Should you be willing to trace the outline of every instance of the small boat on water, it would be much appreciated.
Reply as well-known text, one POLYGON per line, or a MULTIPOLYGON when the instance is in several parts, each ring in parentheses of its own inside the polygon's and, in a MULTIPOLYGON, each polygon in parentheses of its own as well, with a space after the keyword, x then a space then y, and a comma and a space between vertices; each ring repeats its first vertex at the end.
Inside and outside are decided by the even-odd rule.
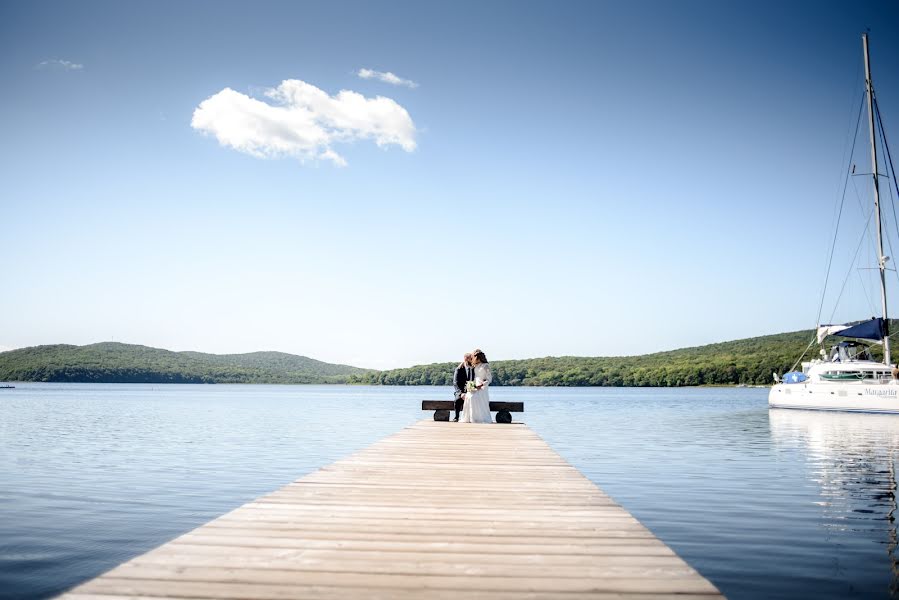
POLYGON ((882 316, 858 323, 834 325, 818 325, 815 339, 809 345, 810 349, 816 340, 821 347, 820 358, 801 363, 801 371, 792 370, 782 376, 774 375, 776 383, 769 392, 769 407, 779 408, 888 413, 899 413, 899 381, 894 374, 890 350, 889 321, 887 315, 886 274, 889 257, 884 255, 883 230, 881 223, 880 175, 877 155, 879 141, 887 156, 886 166, 896 182, 885 136, 877 140, 876 127, 883 133, 882 124, 872 81, 867 33, 862 35, 865 70, 865 101, 867 105, 873 192, 873 210, 876 230, 882 316), (883 361, 873 359, 872 347, 876 345, 883 345, 883 361), (826 351, 825 341, 835 337, 843 338, 826 351))
POLYGON ((0 385, 0 389, 14 389, 15 387, 16 386, 10 385, 0 385))

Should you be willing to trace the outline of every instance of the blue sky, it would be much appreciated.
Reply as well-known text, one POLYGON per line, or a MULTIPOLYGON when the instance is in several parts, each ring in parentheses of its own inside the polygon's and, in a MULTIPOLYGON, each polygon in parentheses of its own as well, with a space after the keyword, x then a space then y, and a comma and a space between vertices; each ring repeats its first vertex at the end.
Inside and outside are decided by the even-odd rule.
MULTIPOLYGON (((870 26, 875 80, 887 129, 899 120, 899 8, 892 2, 854 3, 710 2, 235 3, 4 2, 0 7, 0 170, 4 291, 0 296, 0 348, 110 340, 221 353, 271 349, 378 369, 451 359, 477 345, 493 359, 558 355, 635 354, 812 327, 817 314, 834 209, 842 188, 847 138, 860 94, 861 32, 870 26), (276 140, 297 142, 280 155, 261 158, 246 151, 271 155, 267 130, 248 132, 239 104, 284 108, 265 93, 295 79, 322 91, 326 104, 302 105, 292 115, 313 113, 328 137, 324 146, 286 128, 276 140), (194 111, 227 88, 235 93, 198 127, 194 111), (417 87, 359 77, 360 69, 394 74, 417 87), (342 90, 357 94, 353 112, 336 98, 342 90), (236 132, 238 142, 221 144, 217 136, 236 132)), ((857 269, 833 320, 864 318, 871 313, 857 269)), ((849 235, 835 262, 846 261, 858 242, 849 235)), ((854 178, 850 195, 854 206, 866 183, 854 178)), ((838 283, 848 270, 835 268, 838 283)))

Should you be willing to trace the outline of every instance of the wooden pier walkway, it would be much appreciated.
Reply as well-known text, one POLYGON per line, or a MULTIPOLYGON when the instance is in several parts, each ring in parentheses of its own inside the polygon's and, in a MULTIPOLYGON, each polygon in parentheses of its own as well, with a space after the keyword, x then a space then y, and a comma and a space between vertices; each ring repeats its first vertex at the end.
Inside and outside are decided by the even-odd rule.
POLYGON ((64 594, 67 600, 110 600, 130 598, 291 599, 381 598, 385 599, 454 598, 506 599, 539 598, 593 598, 635 600, 646 598, 721 599, 720 592, 523 424, 485 425, 423 421, 251 502, 64 594))

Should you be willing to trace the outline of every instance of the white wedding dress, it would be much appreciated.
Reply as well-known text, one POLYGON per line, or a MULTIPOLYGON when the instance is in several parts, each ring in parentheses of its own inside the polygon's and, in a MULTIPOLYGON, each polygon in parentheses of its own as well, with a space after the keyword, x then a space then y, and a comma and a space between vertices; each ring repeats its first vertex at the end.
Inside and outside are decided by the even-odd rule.
POLYGON ((492 373, 488 364, 482 363, 475 366, 474 370, 475 384, 478 385, 483 384, 482 388, 478 390, 464 394, 464 401, 463 410, 460 418, 460 422, 467 423, 492 423, 492 419, 489 404, 489 393, 488 389, 492 379, 492 373))

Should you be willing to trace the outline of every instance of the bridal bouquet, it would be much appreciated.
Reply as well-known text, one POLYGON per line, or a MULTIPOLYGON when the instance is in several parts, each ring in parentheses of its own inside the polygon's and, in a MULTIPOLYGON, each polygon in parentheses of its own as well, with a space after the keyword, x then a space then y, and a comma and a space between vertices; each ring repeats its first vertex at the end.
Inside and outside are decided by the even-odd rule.
POLYGON ((477 391, 477 386, 475 382, 473 381, 468 381, 466 384, 466 391, 470 393, 477 391))

